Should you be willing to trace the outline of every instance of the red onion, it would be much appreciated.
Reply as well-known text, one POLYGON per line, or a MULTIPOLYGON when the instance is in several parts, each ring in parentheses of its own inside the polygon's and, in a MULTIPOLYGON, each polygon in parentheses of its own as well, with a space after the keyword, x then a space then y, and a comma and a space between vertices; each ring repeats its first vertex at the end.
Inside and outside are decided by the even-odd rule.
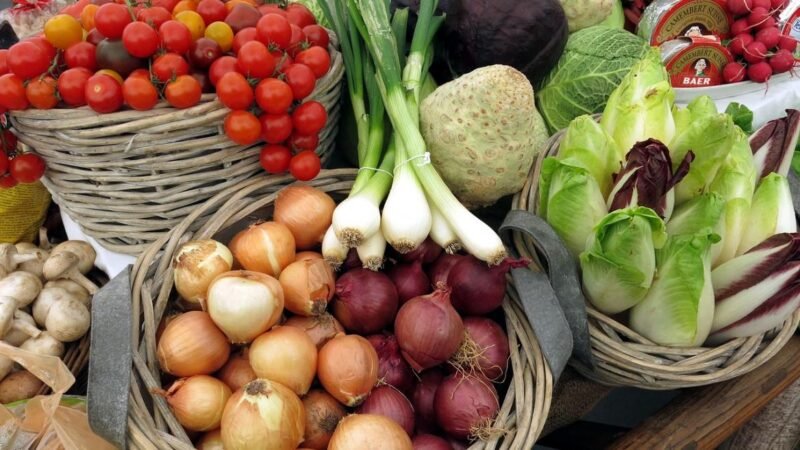
POLYGON ((422 263, 418 260, 410 263, 399 263, 390 268, 386 273, 394 284, 397 290, 399 300, 401 305, 415 297, 427 294, 432 291, 430 282, 427 276, 422 269, 422 263))
POLYGON ((417 248, 404 254, 399 254, 399 259, 405 262, 411 262, 418 261, 424 264, 429 264, 435 261, 442 253, 443 249, 439 246, 428 236, 417 248))
POLYGON ((437 436, 429 434, 419 434, 412 439, 413 450, 453 450, 453 448, 447 440, 437 436))
POLYGON ((423 424, 428 425, 432 425, 436 423, 436 414, 434 408, 434 400, 436 392, 439 386, 444 378, 444 374, 437 368, 425 371, 420 375, 420 379, 413 391, 411 398, 416 414, 419 429, 423 424))
POLYGON ((452 299, 453 305, 461 314, 470 315, 484 315, 496 309, 501 305, 505 295, 506 285, 506 273, 512 268, 527 267, 528 261, 522 259, 518 260, 507 258, 498 265, 490 267, 483 262, 472 256, 467 256, 452 267, 448 275, 447 283, 452 289, 452 299))
POLYGON ((468 449, 468 445, 461 441, 457 439, 450 437, 448 439, 449 444, 452 446, 453 450, 466 450, 468 449))
POLYGON ((335 288, 336 298, 332 308, 334 316, 339 320, 346 330, 363 335, 377 333, 391 324, 397 311, 398 305, 398 298, 395 286, 385 274, 361 268, 357 268, 347 272, 337 279, 335 288))
POLYGON ((438 289, 432 293, 411 299, 401 307, 395 320, 395 334, 403 356, 413 369, 419 372, 445 362, 458 350, 465 336, 462 320, 450 303, 449 289, 438 289))
POLYGON ((406 394, 411 393, 414 387, 415 377, 408 363, 403 359, 395 336, 390 334, 371 335, 367 339, 375 349, 379 357, 378 376, 379 382, 392 386, 406 394))
POLYGON ((477 371, 493 382, 500 380, 507 368, 509 355, 509 347, 507 335, 501 327, 493 320, 482 317, 465 317, 463 322, 466 333, 465 339, 452 361, 456 365, 464 369, 469 373, 477 371))
POLYGON ((341 269, 343 271, 347 271, 358 268, 362 268, 362 263, 359 258, 357 252, 356 248, 351 248, 348 252, 345 260, 342 264, 341 269))
POLYGON ((442 382, 436 392, 434 403, 438 424, 450 435, 459 439, 482 438, 490 438, 492 431, 491 425, 500 407, 497 392, 490 381, 479 375, 466 375, 458 372, 446 377, 442 382))
POLYGON ((448 280, 448 276, 452 267, 466 257, 464 255, 452 254, 448 254, 444 253, 429 267, 428 274, 431 283, 434 288, 438 286, 440 283, 447 284, 448 280))
POLYGON ((414 411, 411 403, 405 395, 396 389, 390 386, 380 386, 373 389, 365 401, 355 412, 359 414, 372 414, 381 415, 390 418, 401 426, 409 436, 413 435, 414 425, 415 421, 414 416, 414 411))

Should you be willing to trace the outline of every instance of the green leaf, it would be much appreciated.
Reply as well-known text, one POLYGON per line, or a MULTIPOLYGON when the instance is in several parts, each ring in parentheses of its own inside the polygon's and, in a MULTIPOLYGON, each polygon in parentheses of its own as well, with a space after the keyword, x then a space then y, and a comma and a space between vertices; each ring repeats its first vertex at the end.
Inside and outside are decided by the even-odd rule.
POLYGON ((746 106, 736 102, 732 102, 726 107, 725 113, 731 115, 735 124, 741 128, 745 133, 750 134, 753 132, 752 126, 753 118, 753 112, 746 106))
POLYGON ((783 233, 792 233, 797 231, 796 220, 789 185, 787 178, 776 173, 771 173, 761 180, 753 196, 752 203, 738 248, 737 255, 743 254, 773 235, 783 233))
POLYGON ((584 168, 590 172, 599 185, 604 198, 610 193, 613 182, 613 174, 620 171, 623 159, 623 155, 613 140, 591 116, 585 115, 578 117, 571 122, 564 135, 560 144, 557 158, 566 164, 584 168))

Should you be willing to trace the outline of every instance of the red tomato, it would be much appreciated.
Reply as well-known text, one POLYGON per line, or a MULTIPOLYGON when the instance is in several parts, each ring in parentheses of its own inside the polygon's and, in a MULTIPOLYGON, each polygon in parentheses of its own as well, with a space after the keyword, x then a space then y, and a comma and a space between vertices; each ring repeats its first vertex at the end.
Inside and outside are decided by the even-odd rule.
POLYGON ((13 73, 9 73, 4 75, 0 76, 0 107, 9 110, 23 110, 28 107, 28 103, 22 79, 13 73))
POLYGON ((237 54, 243 45, 248 42, 257 40, 257 31, 255 27, 248 27, 241 30, 235 34, 232 45, 232 51, 237 54))
POLYGON ((119 110, 124 101, 121 84, 111 76, 104 74, 95 74, 88 79, 85 89, 85 98, 88 106, 98 113, 110 113, 119 110))
POLYGON ((201 93, 212 93, 215 91, 214 87, 210 82, 208 74, 203 70, 194 70, 189 74, 197 81, 201 87, 201 93))
POLYGON ((291 117, 287 114, 262 114, 259 118, 262 129, 262 137, 264 141, 270 144, 277 144, 282 143, 290 137, 292 130, 292 124, 291 117))
POLYGON ((212 85, 216 86, 222 76, 229 72, 237 72, 237 59, 232 56, 222 56, 213 62, 209 68, 208 73, 212 85))
POLYGON ((312 46, 321 46, 324 50, 328 48, 330 40, 329 36, 326 30, 322 27, 318 25, 308 25, 302 29, 303 32, 306 38, 312 46))
POLYGON ((226 117, 224 123, 224 130, 229 139, 240 145, 249 145, 257 141, 261 133, 261 128, 260 123, 257 117, 251 113, 247 111, 236 110, 229 113, 226 117))
POLYGON ((67 105, 75 107, 81 106, 86 104, 85 95, 85 87, 89 79, 92 75, 92 72, 85 68, 73 68, 65 71, 60 75, 57 81, 57 86, 60 97, 67 105))
POLYGON ((224 53, 217 42, 211 39, 203 37, 196 40, 192 45, 190 51, 187 55, 193 67, 203 69, 207 68, 224 53))
POLYGON ((126 7, 120 4, 114 3, 108 3, 99 7, 95 15, 95 27, 106 37, 110 39, 117 39, 121 37, 125 28, 132 20, 130 13, 126 7))
POLYGON ((304 44, 306 40, 306 37, 302 29, 296 25, 291 24, 292 35, 287 50, 292 56, 294 56, 301 51, 304 50, 304 44))
POLYGON ((25 80, 38 76, 44 73, 49 69, 52 59, 44 48, 40 45, 31 41, 21 41, 11 46, 7 58, 7 64, 10 71, 25 80))
POLYGON ((160 38, 158 32, 146 23, 137 21, 131 23, 125 27, 122 37, 123 43, 128 53, 136 57, 142 58, 146 58, 154 54, 160 45, 160 38))
POLYGON ((270 174, 278 174, 286 172, 289 168, 292 156, 290 150, 284 146, 280 145, 266 145, 261 149, 259 161, 263 169, 270 174))
POLYGON ((92 2, 88 0, 81 0, 77 2, 62 9, 60 13, 70 15, 76 18, 79 18, 81 12, 85 6, 92 2))
POLYGON ((289 170, 292 176, 301 181, 308 181, 314 179, 319 174, 321 167, 321 161, 318 155, 313 151, 309 150, 305 150, 292 157, 290 163, 289 170))
POLYGON ((198 104, 201 98, 202 92, 202 88, 198 80, 190 75, 181 75, 167 85, 164 92, 167 100, 172 106, 181 109, 189 108, 198 104))
POLYGON ((172 14, 163 7, 157 6, 140 10, 137 14, 137 20, 147 24, 157 30, 164 23, 172 19, 172 14))
POLYGON ((306 26, 316 24, 316 20, 313 14, 304 5, 297 3, 292 3, 286 7, 286 13, 288 21, 298 26, 302 29, 306 26))
POLYGON ((57 85, 56 80, 49 76, 43 76, 30 80, 26 86, 26 98, 34 108, 41 109, 50 109, 56 106, 58 102, 58 98, 56 89, 57 85))
POLYGON ((186 25, 175 20, 168 20, 159 27, 159 32, 161 39, 161 46, 168 51, 179 54, 184 54, 190 50, 192 42, 192 37, 191 32, 186 25))
POLYGON ((293 63, 293 59, 288 53, 278 50, 271 52, 271 53, 276 62, 276 67, 275 71, 282 74, 284 70, 293 63))
POLYGON ((235 110, 243 110, 247 109, 252 105, 254 98, 254 94, 253 90, 244 76, 238 72, 232 71, 222 76, 216 86, 217 95, 221 103, 230 109, 235 110))
POLYGON ((287 19, 277 14, 267 14, 260 18, 256 26, 258 40, 264 44, 270 46, 276 46, 280 48, 287 48, 291 42, 292 34, 291 28, 287 19))
POLYGON ((310 68, 303 64, 292 64, 284 70, 285 80, 291 89, 295 100, 301 100, 311 94, 314 89, 316 81, 316 77, 310 68))
POLYGON ((258 7, 258 9, 262 16, 269 14, 277 14, 283 17, 287 17, 286 10, 281 9, 279 5, 266 3, 258 7))
POLYGON ((94 29, 93 29, 87 34, 86 41, 96 46, 102 41, 105 40, 105 36, 103 36, 96 28, 94 29))
POLYGON ((9 159, 5 151, 1 150, 0 151, 0 177, 1 177, 7 173, 10 163, 9 159))
POLYGON ((57 49, 45 38, 41 35, 25 39, 24 42, 30 42, 35 44, 41 48, 45 53, 48 61, 52 61, 57 55, 57 49))
POLYGON ((318 133, 325 125, 327 118, 327 114, 323 105, 315 101, 309 101, 300 105, 293 111, 292 115, 293 127, 299 134, 310 135, 318 133))
POLYGON ((18 183, 16 179, 8 173, 7 175, 0 177, 0 189, 9 189, 15 187, 18 183))
POLYGON ((201 0, 197 6, 196 11, 203 19, 203 20, 207 26, 214 22, 219 21, 224 22, 226 17, 227 17, 228 11, 224 3, 219 0, 201 0))
POLYGON ((171 13, 180 0, 152 0, 150 4, 154 7, 162 7, 171 13))
POLYGON ((10 161, 9 170, 10 174, 17 182, 24 183, 32 183, 37 181, 41 178, 45 171, 45 161, 39 156, 32 153, 26 153, 22 154, 19 154, 10 161))
POLYGON ((237 64, 238 70, 249 77, 260 78, 265 78, 271 75, 275 69, 276 63, 273 56, 269 52, 264 44, 258 41, 251 41, 246 43, 242 46, 237 54, 237 64))
POLYGON ((255 99, 261 109, 270 114, 281 114, 287 112, 292 103, 293 99, 292 91, 287 83, 275 78, 268 78, 259 82, 255 90, 255 99))
POLYGON ((136 110, 143 111, 152 109, 158 101, 158 92, 149 79, 139 75, 134 76, 133 74, 123 82, 123 99, 127 105, 136 110))
POLYGON ((16 151, 18 141, 17 137, 14 133, 7 129, 0 131, 0 149, 9 153, 16 151))
POLYGON ((8 50, 6 49, 0 49, 0 75, 3 75, 9 72, 8 63, 7 65, 8 50))
POLYGON ((149 81, 151 78, 150 73, 147 69, 141 68, 135 70, 128 75, 128 78, 144 78, 144 79, 149 81))
POLYGON ((295 59, 296 62, 307 65, 312 71, 317 78, 320 78, 328 72, 331 63, 330 56, 324 48, 318 46, 314 46, 298 53, 295 59))
POLYGON ((290 138, 289 143, 292 148, 296 151, 309 150, 316 150, 319 143, 319 138, 318 134, 306 135, 299 134, 293 133, 290 138))
POLYGON ((97 69, 96 56, 96 46, 86 41, 74 44, 64 51, 64 58, 66 65, 70 68, 83 67, 89 70, 93 71, 97 69))
POLYGON ((174 53, 167 53, 156 58, 153 62, 151 68, 153 74, 158 81, 162 82, 166 82, 175 77, 189 74, 189 65, 183 57, 174 53))

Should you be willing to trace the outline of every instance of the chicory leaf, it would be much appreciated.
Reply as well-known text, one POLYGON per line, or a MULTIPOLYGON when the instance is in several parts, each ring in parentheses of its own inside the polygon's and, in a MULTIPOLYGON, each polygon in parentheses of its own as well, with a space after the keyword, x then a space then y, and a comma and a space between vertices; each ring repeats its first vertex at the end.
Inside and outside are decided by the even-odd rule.
POLYGON ((797 231, 797 224, 788 181, 786 177, 775 173, 769 173, 759 184, 754 193, 752 203, 738 248, 737 255, 741 255, 771 236, 782 233, 793 233, 797 231))
POLYGON ((613 175, 620 170, 624 156, 613 140, 591 116, 583 115, 573 120, 569 125, 561 141, 557 158, 566 164, 581 167, 589 171, 598 183, 604 198, 609 194, 613 183, 613 175))
POLYGON ((753 112, 746 106, 736 102, 732 102, 726 107, 725 113, 731 115, 732 118, 735 124, 741 128, 745 133, 750 134, 752 133, 753 112))
POLYGON ((759 177, 762 178, 772 172, 787 176, 792 162, 793 153, 796 149, 800 132, 800 110, 789 109, 786 117, 767 122, 767 123, 750 136, 749 143, 753 154, 759 177))

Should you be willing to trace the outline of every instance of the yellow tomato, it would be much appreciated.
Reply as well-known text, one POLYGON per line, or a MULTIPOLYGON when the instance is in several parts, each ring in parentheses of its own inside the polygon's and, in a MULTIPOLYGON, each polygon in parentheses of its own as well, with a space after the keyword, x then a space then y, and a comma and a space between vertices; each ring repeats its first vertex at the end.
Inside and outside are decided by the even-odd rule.
POLYGON ((113 70, 109 69, 103 69, 98 71, 97 70, 96 74, 104 74, 109 76, 113 78, 121 84, 123 84, 124 81, 121 75, 117 72, 113 70))
POLYGON ((87 4, 83 9, 80 15, 80 22, 82 26, 85 30, 90 31, 95 27, 95 15, 97 10, 99 6, 92 4, 87 4))
POLYGON ((217 42, 223 52, 227 52, 231 49, 234 36, 232 28, 225 22, 218 21, 210 24, 205 31, 205 37, 217 42))
POLYGON ((60 14, 49 19, 46 23, 44 29, 45 38, 56 48, 64 50, 74 44, 83 40, 83 29, 78 20, 71 16, 66 14, 60 14))
POLYGON ((253 7, 253 8, 257 8, 257 4, 255 1, 251 0, 228 0, 225 4, 228 11, 231 11, 236 5, 240 4, 244 4, 253 7))
POLYGON ((174 16, 176 20, 184 24, 190 31, 193 41, 203 37, 205 29, 205 25, 201 16, 196 11, 183 11, 174 16))
POLYGON ((181 12, 186 11, 196 11, 198 4, 197 0, 180 0, 175 6, 172 11, 174 16, 181 12))

